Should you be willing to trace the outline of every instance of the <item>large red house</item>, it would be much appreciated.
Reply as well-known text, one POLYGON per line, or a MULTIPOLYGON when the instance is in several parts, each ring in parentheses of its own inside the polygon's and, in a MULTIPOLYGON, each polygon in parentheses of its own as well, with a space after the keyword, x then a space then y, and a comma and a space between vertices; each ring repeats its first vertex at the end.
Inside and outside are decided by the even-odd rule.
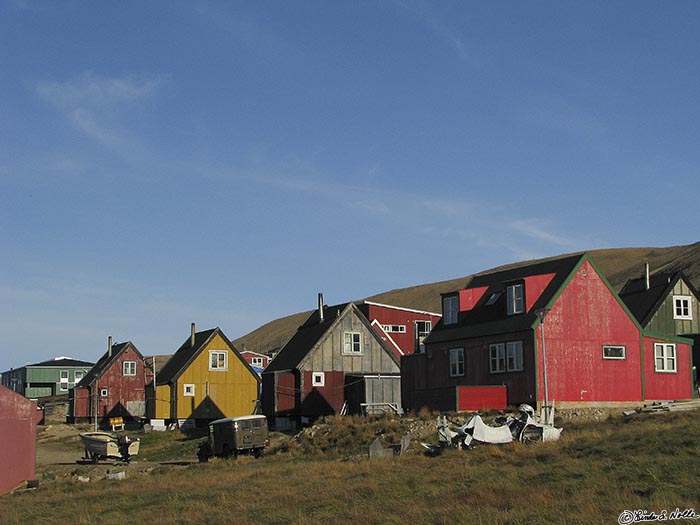
POLYGON ((144 358, 131 341, 113 345, 110 336, 107 351, 70 393, 70 419, 75 422, 98 421, 103 427, 108 425, 108 418, 122 417, 126 421, 146 418, 146 402, 145 385, 153 380, 152 373, 145 365, 144 358))
MULTIPOLYGON (((443 318, 426 339, 426 353, 402 357, 402 388, 404 408, 419 409, 424 406, 439 410, 463 410, 461 387, 500 387, 508 404, 527 403, 541 405, 555 403, 560 407, 573 406, 632 405, 651 400, 685 399, 691 397, 691 341, 685 338, 645 331, 585 253, 543 260, 475 275, 463 290, 443 295, 443 318)), ((479 401, 472 398, 468 408, 479 408, 479 401)), ((478 393, 491 402, 484 389, 478 393)))

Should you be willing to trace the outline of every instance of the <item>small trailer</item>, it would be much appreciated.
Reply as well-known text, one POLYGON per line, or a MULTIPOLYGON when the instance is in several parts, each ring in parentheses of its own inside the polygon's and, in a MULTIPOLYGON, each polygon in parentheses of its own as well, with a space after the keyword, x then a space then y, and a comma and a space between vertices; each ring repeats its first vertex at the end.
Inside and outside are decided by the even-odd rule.
POLYGON ((237 456, 242 453, 252 454, 257 458, 261 456, 264 450, 269 444, 268 426, 266 416, 262 415, 251 415, 215 420, 209 424, 209 434, 207 440, 200 443, 197 456, 200 462, 207 462, 209 458, 216 456, 220 457, 237 456))
POLYGON ((140 443, 139 439, 128 436, 124 434, 120 435, 106 432, 88 432, 79 434, 85 449, 85 455, 84 459, 91 460, 94 465, 101 459, 116 459, 126 463, 130 461, 131 457, 138 454, 140 443))

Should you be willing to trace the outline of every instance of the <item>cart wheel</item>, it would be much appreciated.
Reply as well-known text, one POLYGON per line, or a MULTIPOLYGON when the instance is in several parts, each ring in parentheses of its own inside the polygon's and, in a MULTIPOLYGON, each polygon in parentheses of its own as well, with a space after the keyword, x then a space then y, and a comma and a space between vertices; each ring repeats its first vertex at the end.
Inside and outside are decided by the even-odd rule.
POLYGON ((255 450, 254 448, 254 456, 256 459, 261 457, 263 454, 264 449, 260 448, 256 448, 255 450))
POLYGON ((99 459, 99 458, 98 454, 94 453, 91 453, 91 458, 92 464, 97 464, 99 459))

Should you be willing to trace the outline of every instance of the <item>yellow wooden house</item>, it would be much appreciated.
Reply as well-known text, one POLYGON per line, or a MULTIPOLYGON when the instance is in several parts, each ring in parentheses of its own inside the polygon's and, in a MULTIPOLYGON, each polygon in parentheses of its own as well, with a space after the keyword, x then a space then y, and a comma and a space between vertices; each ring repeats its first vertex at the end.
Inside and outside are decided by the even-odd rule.
POLYGON ((155 401, 152 418, 170 423, 193 420, 196 424, 225 417, 233 417, 253 414, 258 404, 259 384, 259 377, 219 328, 196 332, 194 323, 192 323, 191 335, 157 374, 156 381, 155 401))

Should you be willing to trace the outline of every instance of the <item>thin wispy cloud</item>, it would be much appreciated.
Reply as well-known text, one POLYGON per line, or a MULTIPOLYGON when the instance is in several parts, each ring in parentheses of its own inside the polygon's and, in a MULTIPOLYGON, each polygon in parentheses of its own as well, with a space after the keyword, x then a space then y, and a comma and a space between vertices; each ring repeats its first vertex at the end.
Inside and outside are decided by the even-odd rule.
POLYGON ((114 152, 124 159, 131 160, 142 159, 145 155, 142 141, 135 139, 129 128, 129 119, 125 117, 132 111, 142 111, 139 106, 131 106, 146 99, 156 96, 161 87, 169 80, 167 75, 148 77, 124 76, 101 76, 88 71, 77 77, 63 81, 39 81, 34 87, 35 92, 41 99, 59 112, 83 135, 114 152))
POLYGON ((516 232, 538 240, 563 247, 572 247, 575 243, 571 240, 546 230, 547 223, 540 219, 519 219, 510 223, 510 227, 516 232))
POLYGON ((53 81, 45 81, 37 83, 35 89, 37 93, 43 100, 60 109, 71 111, 77 108, 104 108, 131 102, 148 97, 153 96, 168 79, 168 75, 162 75, 150 78, 131 76, 117 77, 101 76, 88 71, 78 77, 61 82, 53 81))

